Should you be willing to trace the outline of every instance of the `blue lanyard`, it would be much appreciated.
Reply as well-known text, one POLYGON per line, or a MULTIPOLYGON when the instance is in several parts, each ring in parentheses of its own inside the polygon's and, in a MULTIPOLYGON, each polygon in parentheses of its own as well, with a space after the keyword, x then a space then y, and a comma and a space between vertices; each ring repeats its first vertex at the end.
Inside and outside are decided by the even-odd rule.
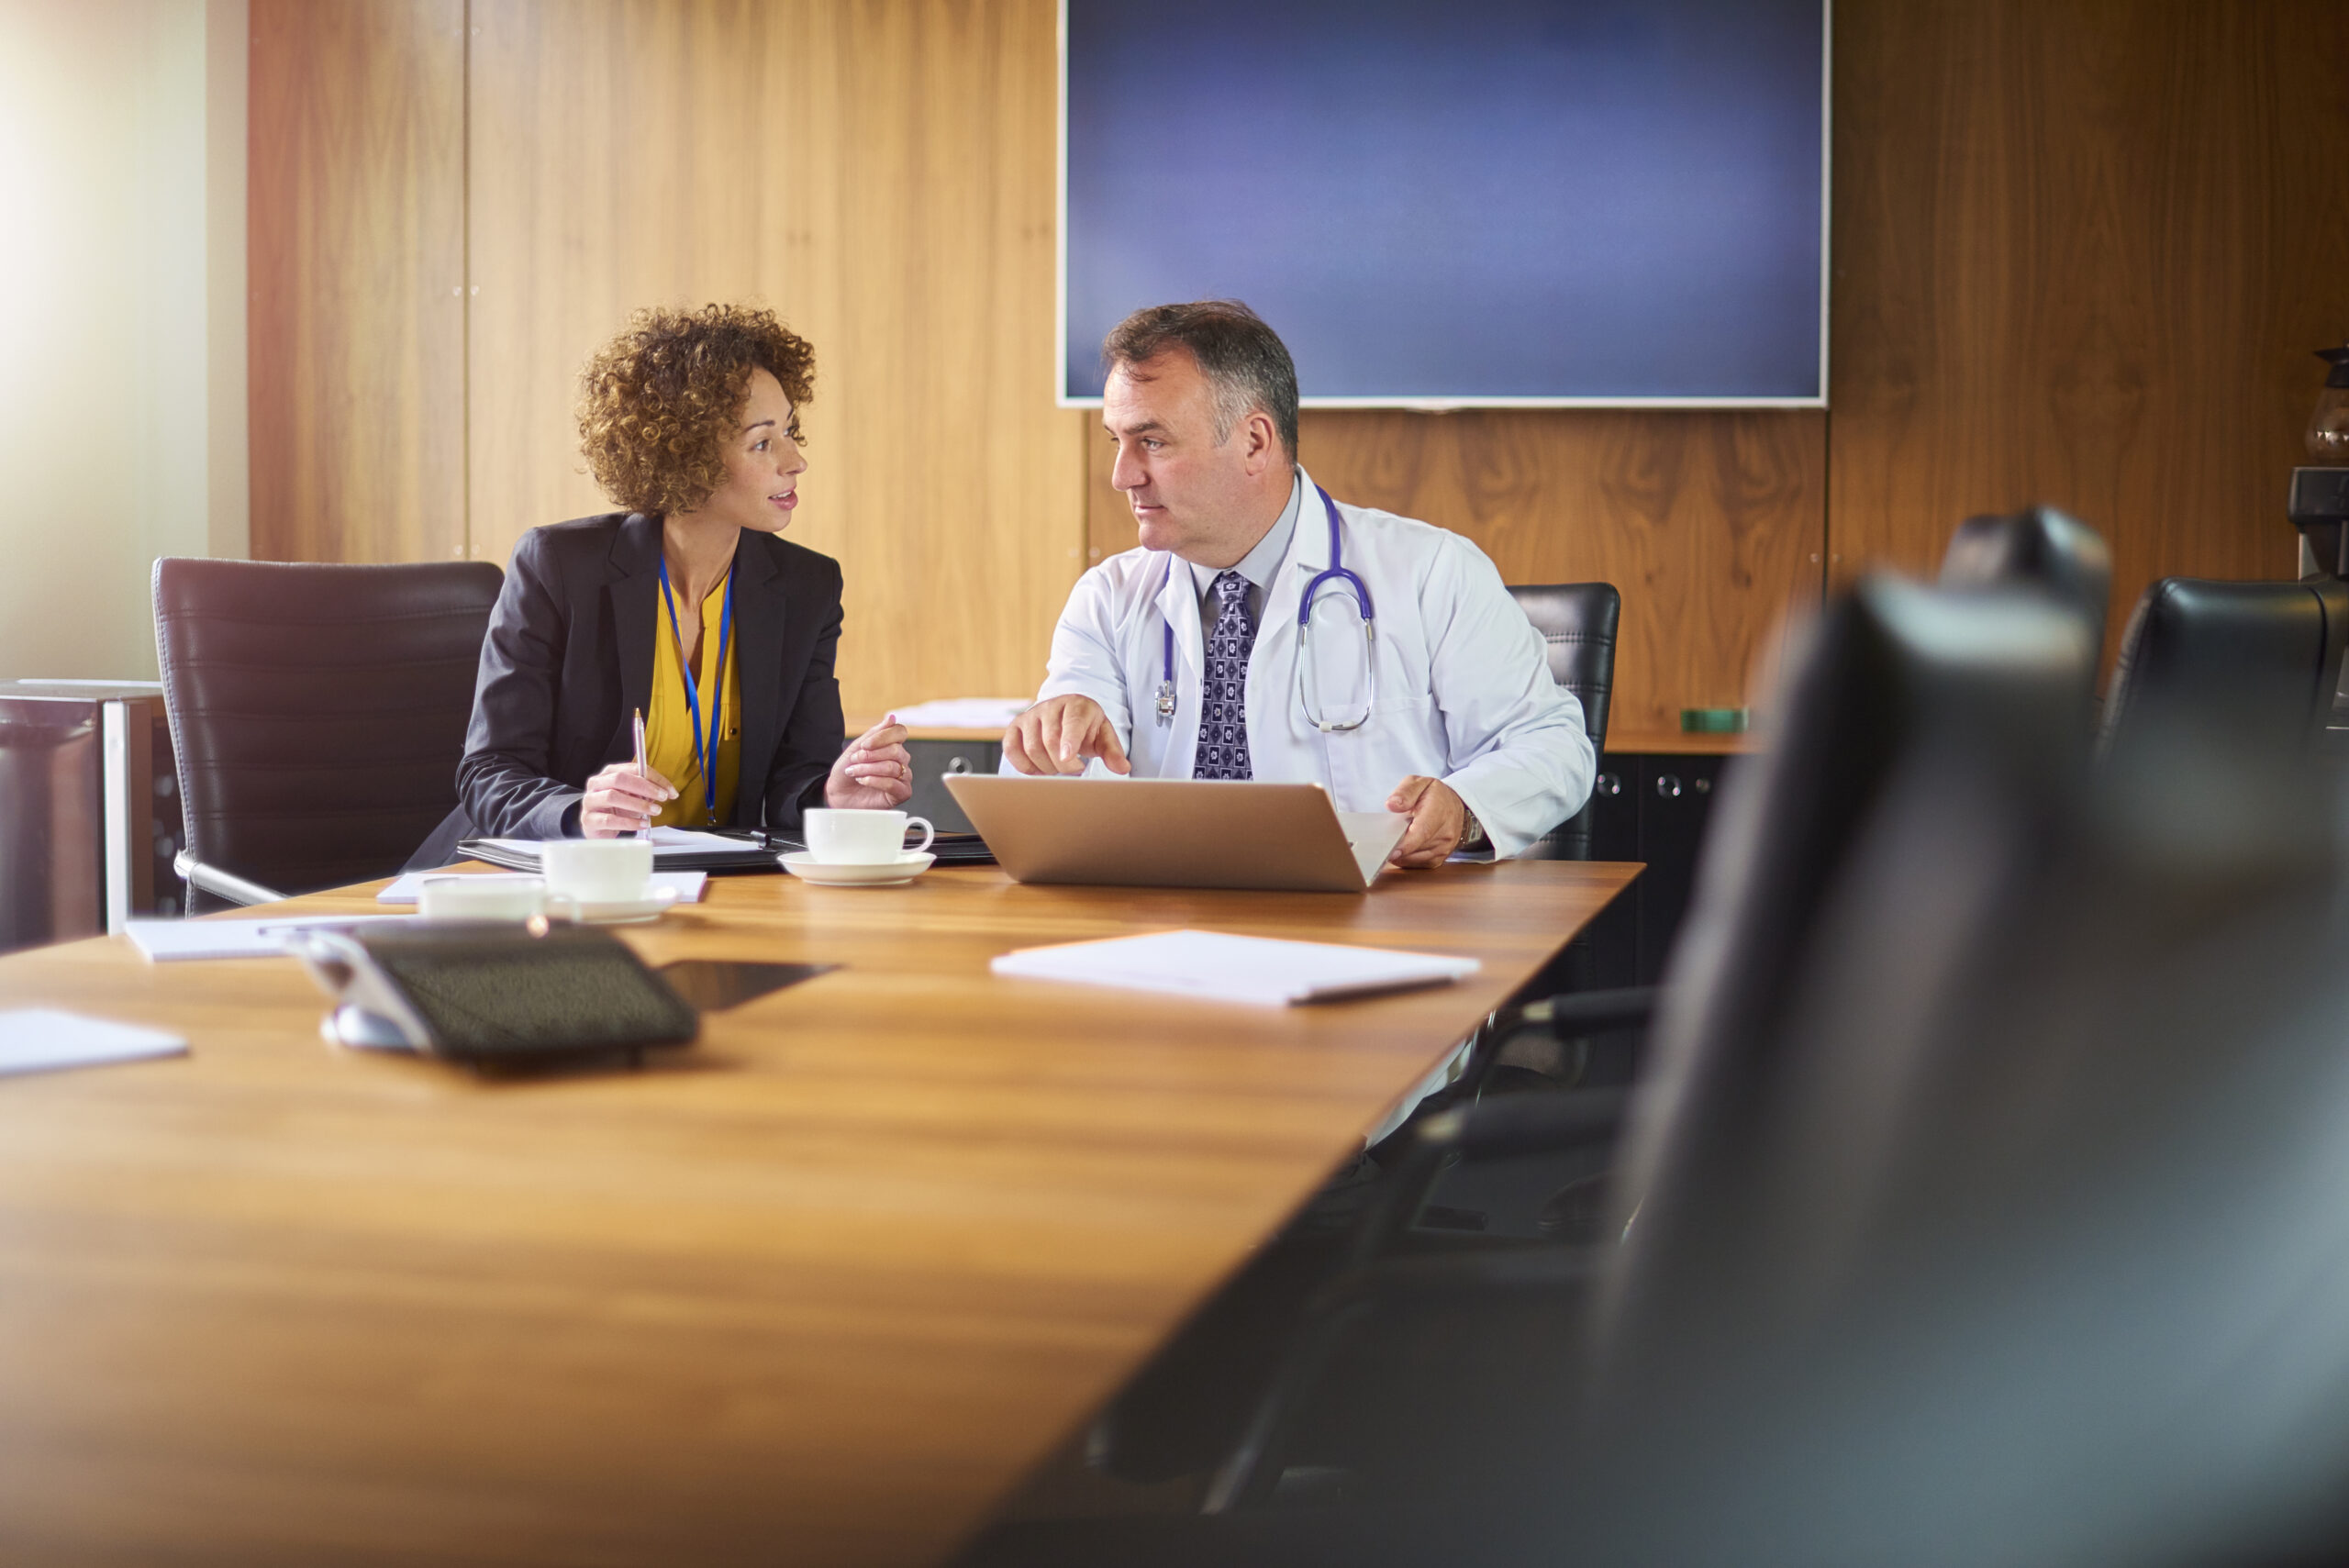
POLYGON ((712 666, 717 677, 717 689, 709 717, 706 749, 696 678, 684 652, 681 629, 663 557, 660 564, 660 581, 676 643, 691 719, 696 758, 705 787, 707 824, 718 824, 715 766, 724 697, 723 683, 733 600, 730 567, 728 575, 716 664, 712 666))

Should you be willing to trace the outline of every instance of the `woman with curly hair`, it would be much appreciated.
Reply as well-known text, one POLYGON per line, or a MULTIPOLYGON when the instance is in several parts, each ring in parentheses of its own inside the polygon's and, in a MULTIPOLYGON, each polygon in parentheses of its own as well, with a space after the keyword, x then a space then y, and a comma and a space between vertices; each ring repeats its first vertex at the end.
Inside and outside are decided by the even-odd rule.
POLYGON ((444 864, 461 837, 609 837, 655 825, 757 828, 795 833, 807 806, 895 808, 912 792, 904 728, 885 722, 846 748, 834 661, 842 616, 841 571, 833 560, 784 540, 804 469, 797 412, 812 398, 813 349, 767 311, 710 305, 699 310, 645 309, 585 367, 578 418, 588 469, 622 511, 534 528, 518 543, 482 651, 473 714, 458 777, 460 806, 411 863, 444 864), (633 716, 647 717, 645 776, 634 765, 633 716))

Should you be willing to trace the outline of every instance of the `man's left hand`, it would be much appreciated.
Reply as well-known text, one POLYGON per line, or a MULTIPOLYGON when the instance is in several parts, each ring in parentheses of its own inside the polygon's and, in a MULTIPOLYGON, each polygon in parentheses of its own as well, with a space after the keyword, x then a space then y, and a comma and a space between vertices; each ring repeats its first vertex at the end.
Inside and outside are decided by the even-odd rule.
POLYGON ((825 786, 825 804, 833 808, 893 809, 902 805, 912 794, 910 757, 903 743, 908 732, 892 715, 845 749, 832 766, 825 786))
POLYGON ((1433 778, 1413 775, 1404 778, 1386 801, 1387 810, 1409 813, 1410 824, 1390 856, 1390 863, 1405 868, 1422 869, 1442 864, 1456 849, 1465 830, 1467 815, 1464 802, 1448 785, 1433 778))

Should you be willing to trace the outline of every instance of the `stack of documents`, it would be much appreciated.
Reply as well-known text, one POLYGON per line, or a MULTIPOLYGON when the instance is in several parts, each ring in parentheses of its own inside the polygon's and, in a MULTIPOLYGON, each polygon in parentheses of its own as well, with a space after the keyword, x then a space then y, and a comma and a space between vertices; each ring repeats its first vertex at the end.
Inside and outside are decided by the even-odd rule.
POLYGON ((1001 730, 1031 704, 1032 699, 1025 697, 1002 698, 963 698, 939 699, 893 710, 896 721, 910 728, 939 728, 1001 730))
POLYGON ((1480 963, 1473 959, 1348 946, 1284 940, 1188 929, 1016 951, 992 960, 990 968, 999 975, 1119 987, 1267 1006, 1341 998, 1450 983, 1477 971, 1480 963))
POLYGON ((184 1054, 188 1048, 182 1038, 157 1030, 83 1017, 50 1009, 21 1009, 0 1013, 0 1076, 184 1054))

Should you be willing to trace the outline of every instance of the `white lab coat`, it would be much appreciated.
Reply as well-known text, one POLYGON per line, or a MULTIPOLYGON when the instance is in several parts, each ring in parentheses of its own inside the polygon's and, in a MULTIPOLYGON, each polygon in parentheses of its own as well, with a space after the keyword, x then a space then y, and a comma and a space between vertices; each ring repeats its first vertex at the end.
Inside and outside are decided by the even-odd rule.
MULTIPOLYGON (((1288 553, 1266 591, 1247 673, 1247 732, 1253 776, 1260 781, 1321 783, 1341 810, 1377 811, 1406 775, 1433 776, 1451 785, 1484 826, 1498 855, 1514 855, 1578 810, 1589 795, 1597 763, 1577 699, 1548 675, 1544 640, 1510 596, 1490 560, 1467 539, 1421 522, 1341 503, 1342 562, 1365 580, 1376 615, 1376 698, 1368 722, 1353 730, 1323 733, 1307 719, 1298 694, 1298 609, 1307 583, 1330 562, 1329 519, 1308 475, 1288 553)), ((1040 699, 1079 693, 1099 703, 1120 736, 1137 777, 1190 777, 1200 720, 1203 639, 1197 587, 1186 563, 1140 547, 1102 562, 1080 578, 1059 621, 1040 699), (1170 724, 1155 718, 1167 626, 1174 630, 1175 712, 1170 724)), ((1364 642, 1353 593, 1336 579, 1317 594, 1310 644, 1325 717, 1350 718, 1362 711, 1364 642)))

